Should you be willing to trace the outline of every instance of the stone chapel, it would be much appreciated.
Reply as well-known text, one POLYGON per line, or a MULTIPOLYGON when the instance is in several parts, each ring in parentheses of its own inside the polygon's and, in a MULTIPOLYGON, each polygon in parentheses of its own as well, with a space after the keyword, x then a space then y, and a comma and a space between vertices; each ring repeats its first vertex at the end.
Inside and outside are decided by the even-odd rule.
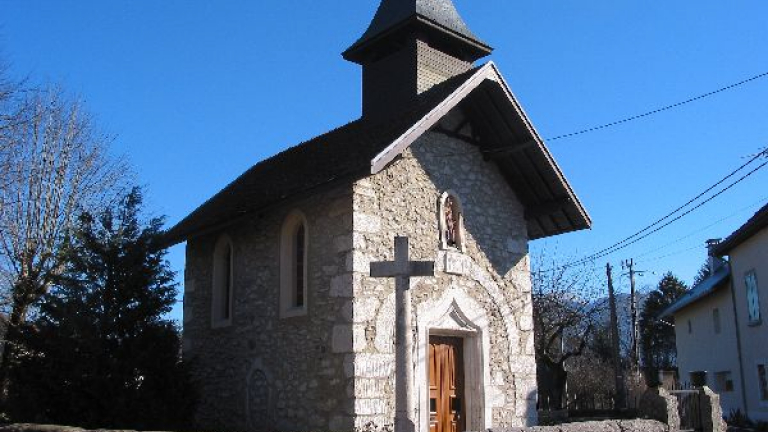
POLYGON ((536 424, 536 379, 528 241, 590 227, 589 217, 494 63, 475 64, 493 50, 469 29, 450 0, 383 0, 367 30, 342 56, 362 67, 362 118, 259 162, 167 232, 170 244, 186 243, 183 351, 201 391, 196 423, 203 430, 351 431, 369 424, 393 425, 395 401, 395 282, 391 279, 371 277, 371 262, 393 261, 395 236, 409 237, 411 259, 434 262, 434 277, 411 278, 412 374, 412 414, 417 432, 447 432, 536 424))

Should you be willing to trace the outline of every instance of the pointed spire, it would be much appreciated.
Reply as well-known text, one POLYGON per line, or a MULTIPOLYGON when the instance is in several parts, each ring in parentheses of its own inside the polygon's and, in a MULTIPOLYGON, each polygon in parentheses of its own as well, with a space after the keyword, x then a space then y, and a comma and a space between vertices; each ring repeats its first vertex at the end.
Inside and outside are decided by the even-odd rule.
POLYGON ((493 49, 472 33, 462 18, 451 0, 382 0, 380 5, 369 27, 362 37, 343 53, 345 59, 362 64, 368 56, 377 54, 375 48, 395 42, 401 41, 403 37, 415 34, 429 34, 436 43, 448 47, 458 56, 468 61, 474 61, 489 54, 493 49))

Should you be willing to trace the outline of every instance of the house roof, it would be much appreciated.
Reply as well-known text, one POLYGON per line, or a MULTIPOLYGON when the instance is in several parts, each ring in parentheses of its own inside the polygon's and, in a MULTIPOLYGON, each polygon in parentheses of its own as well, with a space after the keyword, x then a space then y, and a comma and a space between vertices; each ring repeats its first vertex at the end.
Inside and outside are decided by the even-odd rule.
POLYGON ((663 318, 672 316, 681 310, 716 292, 721 288, 726 286, 730 278, 730 266, 722 264, 715 272, 695 286, 678 300, 660 313, 658 318, 663 318))
POLYGON ((743 225, 731 234, 727 239, 715 246, 714 253, 719 256, 724 256, 729 254, 734 249, 766 227, 768 227, 768 204, 766 204, 751 218, 743 225))
POLYGON ((529 238, 535 239, 591 227, 591 220, 557 165, 527 118, 493 63, 454 77, 422 94, 418 103, 387 119, 365 117, 289 149, 255 165, 167 232, 166 239, 170 245, 222 228, 247 216, 267 209, 285 200, 298 197, 324 186, 346 179, 350 181, 382 170, 420 136, 435 125, 449 111, 461 104, 462 109, 476 125, 481 138, 475 142, 488 159, 494 161, 525 207, 529 238))
POLYGON ((493 50, 472 32, 462 18, 451 0, 383 0, 378 9, 366 32, 349 48, 343 54, 344 58, 359 63, 365 57, 364 53, 371 47, 387 39, 397 39, 398 34, 410 32, 416 27, 426 30, 457 46, 461 46, 473 61, 488 54, 493 50))

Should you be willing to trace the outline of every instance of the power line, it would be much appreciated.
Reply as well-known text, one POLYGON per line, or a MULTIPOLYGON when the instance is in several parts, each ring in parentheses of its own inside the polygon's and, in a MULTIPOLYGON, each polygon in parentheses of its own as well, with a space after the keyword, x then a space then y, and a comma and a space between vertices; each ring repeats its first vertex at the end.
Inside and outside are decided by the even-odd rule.
POLYGON ((685 249, 678 250, 670 253, 659 256, 653 257, 647 259, 639 260, 638 263, 649 263, 659 261, 663 259, 667 258, 694 250, 701 249, 702 247, 700 244, 695 246, 689 247, 685 249))
POLYGON ((694 207, 655 229, 640 237, 619 247, 617 247, 593 259, 597 259, 609 255, 617 251, 625 248, 642 240, 681 219, 699 208, 713 200, 753 174, 767 165, 768 165, 768 161, 767 161, 757 167, 714 195, 705 200, 694 207))
MULTIPOLYGON (((569 138, 580 135, 601 130, 657 114, 695 102, 744 85, 762 78, 768 77, 768 71, 749 78, 686 100, 669 105, 640 114, 632 116, 601 125, 592 127, 546 139, 543 141, 548 142, 569 138)), ((523 143, 517 143, 513 145, 502 146, 494 149, 480 151, 484 154, 495 154, 513 151, 522 146, 532 143, 533 140, 523 143)), ((467 152, 456 152, 444 154, 434 155, 432 157, 452 157, 465 156, 467 152)))
POLYGON ((764 150, 754 156, 748 161, 702 192, 666 215, 639 231, 622 240, 611 246, 594 253, 598 254, 622 245, 643 234, 657 226, 674 215, 710 192, 734 176, 739 172, 763 156, 768 156, 768 150, 764 150))
MULTIPOLYGON (((764 196, 759 200, 732 213, 716 221, 696 230, 663 245, 635 256, 635 258, 641 258, 650 255, 666 248, 677 244, 687 239, 708 229, 720 224, 725 221, 732 218, 741 213, 747 210, 758 206, 762 207, 768 198, 768 196, 764 196)), ((701 245, 696 246, 701 248, 701 245)))
POLYGON ((689 104, 696 101, 736 88, 746 84, 768 76, 768 71, 729 85, 680 102, 669 105, 640 114, 631 116, 626 118, 601 125, 584 129, 579 131, 556 136, 545 141, 554 141, 588 133, 604 129, 660 113, 689 104))
POLYGON ((764 150, 756 155, 746 163, 736 169, 695 197, 673 211, 637 232, 614 244, 577 261, 563 265, 561 268, 565 268, 586 263, 612 254, 644 239, 681 219, 721 195, 746 179, 767 165, 768 165, 768 160, 711 196, 690 209, 680 214, 673 218, 672 217, 731 178, 758 159, 762 157, 768 156, 768 150, 764 150))

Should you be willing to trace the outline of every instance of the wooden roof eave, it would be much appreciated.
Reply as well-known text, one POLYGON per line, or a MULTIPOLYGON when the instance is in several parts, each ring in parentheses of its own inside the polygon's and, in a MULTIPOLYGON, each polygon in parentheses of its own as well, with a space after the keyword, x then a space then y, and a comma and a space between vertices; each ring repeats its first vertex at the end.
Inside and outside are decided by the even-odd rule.
MULTIPOLYGON (((532 143, 523 143, 527 148, 520 152, 512 152, 518 155, 523 154, 535 172, 538 182, 545 184, 548 193, 539 195, 551 195, 542 199, 531 198, 528 207, 531 212, 542 213, 535 218, 535 224, 541 232, 541 236, 533 234, 532 238, 541 238, 591 227, 591 219, 554 159, 493 62, 489 62, 481 68, 471 77, 438 105, 371 160, 371 173, 376 174, 387 166, 423 134, 438 123, 444 116, 464 100, 487 80, 495 82, 507 104, 522 122, 532 143), (563 226, 554 219, 554 214, 561 211, 570 226, 563 226), (531 151, 544 160, 540 166, 527 154, 531 151), (546 229, 547 224, 555 228, 551 231, 546 229)), ((514 136, 518 135, 511 125, 505 124, 514 136)), ((527 175, 518 168, 519 175, 527 175)), ((499 164, 501 170, 505 168, 499 164)))
MULTIPOLYGON (((573 229, 564 232, 591 228, 592 222, 588 213, 581 202, 578 198, 570 184, 524 110, 515 97, 506 81, 501 74, 495 64, 491 63, 488 64, 493 68, 499 86, 514 109, 519 117, 523 122, 539 154, 544 157, 546 166, 556 178, 555 184, 561 187, 565 193, 565 197, 570 203, 560 207, 564 214, 568 215, 569 211, 574 215, 567 218, 574 222, 573 229)), ((559 196, 556 200, 563 200, 559 196)))

